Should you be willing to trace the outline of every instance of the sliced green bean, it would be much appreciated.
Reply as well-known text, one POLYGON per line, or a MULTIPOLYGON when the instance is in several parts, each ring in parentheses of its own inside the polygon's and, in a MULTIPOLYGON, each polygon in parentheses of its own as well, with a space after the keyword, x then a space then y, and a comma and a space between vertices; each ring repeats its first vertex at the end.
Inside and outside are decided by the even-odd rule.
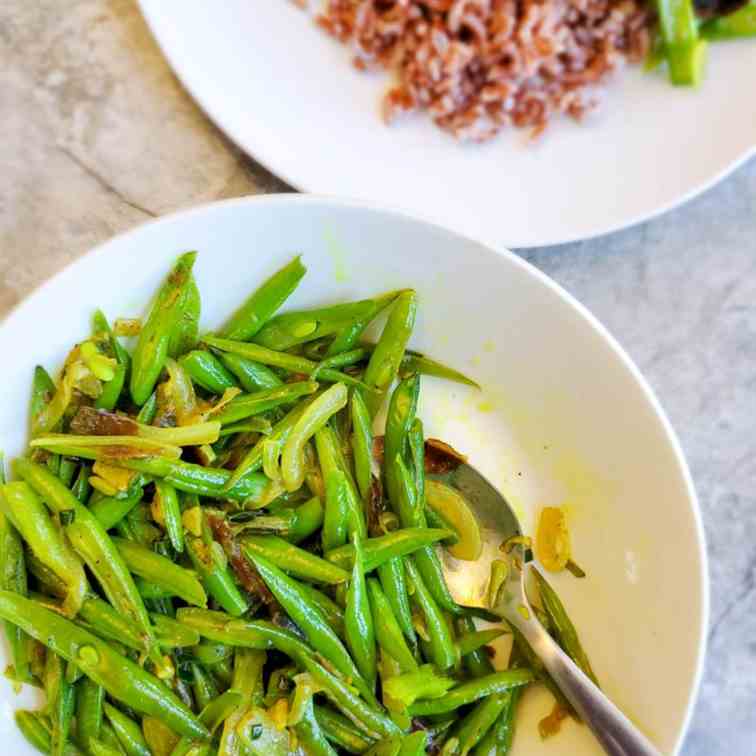
POLYGON ((196 574, 192 571, 177 565, 171 560, 139 544, 121 538, 113 537, 113 542, 129 570, 144 579, 159 586, 164 586, 175 595, 180 597, 190 604, 202 607, 207 605, 207 596, 196 574))
POLYGON ((416 647, 417 641, 412 619, 412 614, 410 606, 403 560, 397 556, 385 562, 377 567, 377 574, 388 602, 405 638, 410 644, 412 648, 416 647))
POLYGON ((301 256, 297 256, 289 263, 275 273, 262 284, 233 315, 222 331, 224 337, 243 341, 253 338, 271 318, 296 288, 306 272, 306 268, 301 261, 301 256))
POLYGON ((368 409, 360 392, 353 391, 351 401, 351 415, 353 431, 352 440, 352 446, 355 468, 355 476, 359 491, 364 501, 368 500, 372 483, 372 448, 373 444, 372 423, 368 409))
POLYGON ((247 558, 252 559, 257 556, 261 556, 289 574, 295 577, 319 583, 336 584, 347 581, 350 575, 344 568, 323 559, 276 536, 246 536, 241 539, 240 544, 247 558))
POLYGON ((318 389, 318 383, 314 381, 299 381, 236 397, 219 412, 214 418, 224 426, 262 413, 279 406, 292 403, 303 397, 315 393, 318 389))
POLYGON ((220 353, 220 359, 222 363, 236 378, 243 389, 249 393, 274 388, 283 384, 282 380, 268 367, 262 364, 231 353, 220 353))
POLYGON ((127 756, 151 756, 151 753, 144 738, 140 727, 133 720, 118 709, 107 702, 104 705, 104 712, 117 737, 127 756))
POLYGON ((164 480, 156 480, 155 485, 155 496, 153 500, 153 505, 158 511, 158 520, 162 519, 162 523, 174 550, 181 554, 184 549, 184 537, 180 502, 175 488, 164 480))
POLYGON ((235 354, 265 365, 281 368, 293 374, 311 375, 316 369, 318 372, 318 380, 336 383, 343 383, 347 385, 365 388, 365 384, 358 380, 342 372, 329 368, 319 370, 319 363, 285 352, 280 352, 263 347, 256 344, 226 339, 208 335, 203 338, 207 345, 218 351, 235 354))
POLYGON ((105 696, 105 689, 86 676, 77 683, 76 708, 76 720, 77 740, 82 747, 86 748, 90 738, 99 738, 103 717, 103 707, 105 696))
POLYGON ((380 338, 372 354, 364 375, 364 381, 370 387, 376 389, 378 393, 367 396, 366 401, 372 415, 375 415, 385 393, 396 376, 405 352, 406 346, 414 326, 416 311, 416 296, 414 291, 408 290, 399 295, 393 305, 380 338))
POLYGON ((530 669, 523 668, 496 672, 473 681, 462 683, 451 689, 441 698, 418 701, 409 707, 409 715, 414 716, 426 716, 447 713, 486 697, 532 682, 534 675, 530 669))
POLYGON ((330 741, 343 750, 353 754, 364 753, 372 744, 372 740, 361 731, 348 719, 343 715, 325 706, 315 705, 314 709, 315 715, 325 735, 330 741))
POLYGON ((367 582, 370 606, 377 643, 382 650, 396 660, 402 672, 408 672, 416 670, 418 665, 411 651, 406 643, 401 629, 393 612, 390 604, 377 580, 371 577, 367 582))
POLYGON ((362 543, 356 534, 353 542, 354 556, 354 564, 347 594, 345 613, 345 637, 347 646, 360 673, 372 690, 375 686, 377 672, 376 665, 376 629, 371 611, 370 601, 365 576, 362 543))
POLYGON ((67 586, 63 610, 69 616, 75 616, 80 609, 88 588, 87 580, 81 562, 54 525, 45 506, 32 488, 26 482, 14 482, 3 485, 0 489, 0 507, 31 548, 36 557, 58 577, 67 586))
POLYGON ((109 694, 137 711, 160 718, 173 729, 178 732, 200 738, 207 737, 207 731, 181 702, 160 681, 133 662, 114 651, 110 645, 66 619, 30 600, 5 591, 0 591, 0 616, 20 626, 30 635, 67 660, 75 662, 90 679, 104 687, 109 694))
MULTIPOLYGON (((383 536, 367 539, 363 544, 365 563, 365 571, 370 572, 393 558, 405 556, 416 552, 447 537, 449 531, 418 527, 414 528, 410 527, 390 532, 383 536)), ((354 548, 352 544, 347 544, 326 553, 326 559, 346 569, 352 567, 354 556, 354 548)))
POLYGON ((153 390, 167 359, 172 337, 179 323, 186 300, 187 291, 193 283, 192 270, 197 252, 190 252, 181 256, 171 273, 158 291, 154 304, 141 330, 133 356, 130 380, 130 391, 134 403, 140 406, 146 402, 153 390))

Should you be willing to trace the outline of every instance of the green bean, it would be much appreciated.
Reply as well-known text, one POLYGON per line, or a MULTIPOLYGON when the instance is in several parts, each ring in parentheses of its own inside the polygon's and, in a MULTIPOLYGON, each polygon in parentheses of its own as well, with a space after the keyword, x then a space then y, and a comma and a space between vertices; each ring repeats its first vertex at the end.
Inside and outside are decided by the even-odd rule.
POLYGON ((306 268, 301 261, 301 256, 297 256, 289 263, 275 273, 260 286, 233 315, 222 331, 224 337, 243 341, 253 338, 271 318, 295 289, 306 272, 306 268))
POLYGON ((354 553, 354 564, 347 594, 345 613, 345 637, 347 646, 360 673, 372 690, 375 688, 376 674, 376 629, 373 621, 364 570, 362 546, 359 536, 355 535, 353 543, 354 553))
POLYGON ((473 751, 475 756, 489 756, 492 752, 497 756, 504 756, 510 752, 515 726, 515 715, 517 707, 523 688, 519 687, 501 694, 505 699, 505 703, 497 719, 477 745, 473 751))
POLYGON ((534 673, 529 669, 523 668, 496 672, 481 678, 460 684, 450 690, 441 698, 418 701, 408 708, 410 716, 424 716, 447 713, 483 698, 529 683, 534 679, 534 673))
MULTIPOLYGON (((13 714, 16 724, 23 735, 29 743, 43 753, 50 753, 52 745, 51 740, 51 726, 46 717, 39 712, 18 710, 13 714)), ((81 756, 81 751, 68 741, 63 750, 64 756, 81 756)))
POLYGON ((154 625, 157 639, 163 649, 169 648, 190 647, 198 646, 200 638, 197 632, 172 618, 156 612, 151 612, 150 617, 154 625))
POLYGON ((483 646, 470 650, 462 643, 463 639, 475 637, 477 633, 474 621, 468 616, 463 615, 454 619, 457 631, 460 636, 457 646, 461 659, 469 675, 474 678, 482 677, 493 672, 494 668, 483 646))
POLYGON ((151 627, 147 613, 131 576, 122 558, 104 529, 91 512, 80 504, 69 490, 45 468, 23 459, 17 459, 14 464, 16 472, 23 478, 43 497, 47 504, 65 520, 64 531, 73 548, 93 573, 111 604, 125 617, 134 623, 142 635, 146 650, 152 651, 153 639, 151 627))
POLYGON ((269 348, 284 351, 298 345, 338 333, 351 326, 356 322, 370 321, 397 296, 397 292, 390 292, 377 298, 339 304, 311 310, 286 312, 271 319, 252 340, 256 343, 269 348))
POLYGON ((373 416, 377 412, 384 394, 397 374, 410 336, 414 326, 416 311, 416 296, 414 291, 408 290, 400 294, 394 303, 380 338, 372 354, 364 375, 364 381, 370 387, 375 389, 380 393, 368 395, 365 400, 373 416))
POLYGON ((160 720, 154 717, 147 716, 142 719, 142 731, 149 748, 154 756, 169 756, 181 738, 160 720))
POLYGON ((130 390, 133 401, 138 407, 146 402, 153 390, 167 359, 171 340, 180 320, 186 301, 186 294, 192 283, 192 269, 197 255, 194 251, 181 256, 173 270, 159 290, 149 315, 141 330, 133 356, 130 380, 130 390))
POLYGON ((71 486, 78 466, 77 462, 67 457, 60 458, 60 463, 58 471, 58 476, 62 483, 67 487, 71 486))
POLYGON ((307 583, 302 582, 299 585, 301 589, 307 596, 310 602, 318 607, 329 625, 340 638, 344 638, 344 612, 339 605, 321 591, 307 583))
MULTIPOLYGON (((208 334, 203 338, 207 345, 218 351, 234 354, 269 366, 281 368, 293 374, 311 375, 319 367, 317 363, 308 359, 284 352, 280 352, 263 347, 256 344, 220 338, 208 334)), ((346 374, 336 370, 327 368, 318 370, 318 379, 327 382, 338 383, 365 388, 364 384, 358 380, 346 374)))
POLYGON ((197 630, 203 638, 234 646, 258 650, 269 650, 274 648, 299 663, 306 657, 312 655, 312 650, 289 630, 277 626, 267 621, 258 620, 252 621, 233 618, 223 612, 190 608, 180 608, 177 612, 177 620, 197 630))
POLYGON ((64 673, 63 661, 58 654, 48 653, 46 658, 44 683, 51 719, 51 747, 50 751, 53 756, 62 756, 65 744, 69 736, 76 704, 75 689, 64 673))
MULTIPOLYGON (((199 715, 199 719, 212 734, 222 725, 224 721, 242 702, 242 696, 238 691, 229 690, 210 701, 205 705, 199 715)), ((184 756, 211 753, 209 744, 199 743, 185 735, 175 747, 170 756, 184 756)))
POLYGON ((576 630, 557 594, 538 570, 533 569, 535 576, 544 610, 549 618, 552 626, 552 631, 558 643, 594 684, 598 687, 599 685, 587 655, 581 643, 576 630))
POLYGON ((387 738, 375 744, 365 752, 366 756, 398 756, 401 749, 401 743, 402 741, 400 737, 394 737, 390 738, 387 738))
POLYGON ((377 574, 388 602, 404 636, 414 649, 417 642, 413 624, 406 581, 404 565, 402 559, 396 557, 386 561, 377 567, 377 574))
POLYGON ((205 534, 206 539, 193 537, 186 539, 187 550, 194 566, 201 577, 207 591, 230 615, 239 616, 247 610, 247 603, 235 583, 228 567, 221 547, 205 534))
POLYGON ((324 514, 324 521, 321 536, 322 547, 324 552, 330 552, 346 543, 347 537, 347 527, 349 518, 348 483, 345 473, 339 469, 334 469, 325 477, 326 491, 326 506, 324 514))
POLYGON ((419 571, 412 558, 406 560, 405 565, 412 590, 412 595, 423 615, 430 640, 432 653, 434 662, 439 669, 444 670, 455 665, 457 658, 456 649, 446 620, 424 582, 419 571))
POLYGON ((350 574, 341 567, 325 560, 276 536, 244 536, 240 542, 241 547, 247 558, 253 560, 256 556, 261 556, 282 570, 296 577, 314 582, 330 584, 337 584, 348 580, 350 574))
POLYGON ((61 534, 55 527, 42 501, 28 484, 23 482, 14 482, 3 485, 0 489, 0 507, 31 548, 36 557, 58 577, 67 586, 63 610, 69 616, 75 616, 80 609, 88 588, 83 566, 73 551, 63 539, 61 534))
POLYGON ((752 1, 736 10, 723 16, 719 16, 709 20, 702 24, 699 30, 701 36, 705 39, 715 41, 737 39, 756 36, 756 2, 752 1))
POLYGON ((307 754, 313 756, 336 756, 336 752, 328 741, 315 714, 313 699, 315 691, 310 677, 305 674, 296 678, 296 687, 291 704, 288 722, 297 737, 297 741, 304 749, 307 754))
MULTIPOLYGON (((326 499, 330 488, 331 503, 327 526, 323 534, 324 549, 341 545, 356 533, 364 540, 368 534, 363 508, 358 496, 355 484, 341 449, 338 438, 332 428, 326 425, 317 431, 315 437, 319 463, 326 486, 326 499)), ((328 500, 326 506, 328 510, 328 500)))
MULTIPOLYGON (((0 511, 0 590, 11 591, 23 596, 28 595, 27 584, 26 562, 22 543, 18 533, 11 523, 8 517, 0 511)), ((18 682, 30 682, 32 678, 30 670, 28 637, 21 630, 11 623, 5 622, 5 631, 10 649, 13 668, 12 677, 18 682)), ((0 488, 0 499, 2 499, 2 492, 0 488)), ((3 463, 0 459, 0 469, 3 463)), ((0 509, 3 506, 0 500, 0 509)), ((4 475, 0 475, 3 479, 4 484, 4 475)))
POLYGON ((190 604, 202 607, 207 605, 207 597, 203 588, 195 573, 176 564, 171 560, 139 544, 121 538, 113 537, 113 542, 129 570, 135 574, 154 584, 171 590, 172 594, 180 597, 190 604))
POLYGON ((472 710, 461 720, 453 732, 452 736, 457 738, 458 742, 457 753, 461 756, 466 756, 482 739, 493 726, 501 714, 510 704, 513 691, 509 690, 488 697, 477 702, 472 710))
MULTIPOLYGON (((457 614, 461 611, 452 597, 446 584, 441 564, 438 555, 432 546, 426 546, 417 550, 413 557, 418 569, 435 602, 443 609, 453 614, 457 614)), ((426 526, 424 515, 424 509, 418 501, 415 485, 401 457, 397 455, 394 466, 397 472, 400 520, 404 524, 412 523, 421 528, 426 526)), ((449 535, 448 530, 443 537, 444 539, 449 535)))
POLYGON ((170 337, 168 348, 168 357, 176 358, 183 354, 188 352, 196 347, 198 338, 200 313, 201 309, 201 296, 194 278, 191 274, 183 293, 183 297, 178 318, 170 337))
POLYGON ((423 756, 426 752, 428 736, 424 730, 418 730, 404 737, 402 740, 401 748, 399 752, 399 756, 423 756))
POLYGON ((311 645, 340 672, 348 678, 352 679, 355 686, 369 701, 373 700, 370 688, 339 638, 328 624, 319 608, 309 600, 306 593, 301 590, 297 582, 289 577, 276 566, 259 555, 249 555, 260 575, 286 612, 303 631, 311 645))
POLYGON ((141 487, 137 487, 133 491, 127 492, 125 495, 105 496, 90 504, 89 509, 106 531, 113 528, 131 512, 142 500, 143 491, 141 487))
POLYGON ((103 384, 101 395, 95 401, 94 406, 98 409, 113 410, 117 404, 122 393, 125 384, 128 368, 127 364, 118 364, 115 369, 113 378, 103 384))
POLYGON ((407 349, 399 369, 399 375, 402 379, 413 374, 421 374, 436 377, 480 389, 480 385, 475 381, 462 373, 451 368, 420 353, 407 349))
POLYGON ((697 85, 701 80, 705 59, 706 41, 699 38, 694 3, 690 0, 661 0, 656 7, 671 82, 675 85, 697 85))
POLYGON ((309 672, 326 697, 330 700, 358 726, 372 737, 391 736, 398 734, 401 730, 393 721, 377 708, 363 702, 350 686, 346 684, 313 658, 308 656, 303 658, 300 662, 307 672, 309 672))
POLYGON ((174 550, 180 554, 184 551, 184 541, 183 526, 181 518, 181 508, 178 496, 175 488, 164 480, 156 480, 155 485, 155 496, 153 500, 153 505, 159 513, 158 520, 162 519, 162 523, 174 550))
POLYGON ((30 404, 30 424, 32 435, 50 430, 56 425, 62 413, 58 417, 52 418, 46 410, 56 392, 56 386, 49 374, 42 366, 37 365, 34 370, 32 382, 32 388, 30 404))
POLYGON ((130 718, 111 704, 105 702, 104 711, 106 716, 127 756, 150 756, 151 753, 144 738, 140 727, 130 718))
POLYGON ((274 388, 284 383, 270 368, 262 364, 231 353, 220 353, 220 359, 222 363, 236 378, 243 389, 249 393, 274 388))
POLYGON ((314 710, 315 715, 325 735, 330 741, 343 750, 353 754, 359 754, 364 752, 372 745, 372 740, 352 724, 350 720, 341 714, 327 707, 315 705, 314 710))
POLYGON ((393 658, 399 665, 402 672, 408 672, 416 670, 418 665, 403 636, 402 631, 394 615, 390 604, 377 580, 372 578, 367 581, 367 586, 376 639, 379 647, 393 658))
POLYGON ((202 641, 197 647, 192 649, 191 652, 195 659, 201 664, 206 667, 211 667, 216 665, 225 659, 229 658, 233 655, 234 651, 233 647, 223 643, 219 642, 202 641))
POLYGON ((87 677, 83 677, 77 684, 76 707, 76 720, 77 740, 85 750, 90 738, 99 738, 100 731, 102 724, 105 689, 87 677))
POLYGON ((211 675, 199 664, 191 662, 190 667, 193 675, 192 688, 195 700, 201 709, 205 707, 220 694, 211 675))
POLYGON ((304 540, 314 533, 323 525, 324 517, 324 511, 323 506, 319 498, 316 496, 309 499, 300 506, 281 510, 271 514, 255 517, 249 524, 244 526, 244 530, 262 534, 269 533, 279 535, 289 542, 296 544, 304 540))
POLYGON ((234 657, 233 679, 231 689, 241 695, 243 703, 230 713, 224 722, 217 756, 240 756, 242 748, 236 728, 245 713, 247 702, 257 705, 261 705, 261 694, 263 669, 267 656, 265 651, 237 648, 234 657))
POLYGON ((281 455, 281 472, 285 488, 289 491, 294 491, 301 487, 304 480, 304 446, 315 433, 327 423, 328 419, 346 405, 348 394, 345 384, 336 383, 311 403, 297 421, 285 443, 281 455))
POLYGON ((157 392, 152 392, 139 411, 136 417, 136 422, 147 425, 151 425, 157 413, 157 392))
POLYGON ((191 713, 160 681, 126 658, 119 654, 107 643, 33 601, 5 591, 0 591, 0 616, 20 626, 30 635, 67 660, 75 662, 90 679, 104 687, 108 694, 123 702, 137 711, 163 719, 167 724, 178 732, 201 738, 206 736, 206 730, 191 713))
POLYGON ((298 382, 285 384, 273 388, 236 397, 219 412, 215 417, 222 425, 230 424, 267 411, 276 407, 294 402, 303 397, 314 393, 319 389, 316 381, 300 381, 298 382))
POLYGON ((355 475, 360 494, 364 501, 368 500, 372 483, 372 449, 373 443, 372 424, 367 406, 362 396, 358 391, 353 391, 351 401, 351 415, 353 431, 352 440, 352 446, 355 468, 355 475))
POLYGON ((262 496, 269 481, 265 476, 253 473, 249 474, 225 491, 225 487, 231 477, 231 473, 226 469, 206 467, 177 460, 173 460, 161 457, 154 457, 147 459, 121 459, 114 461, 117 465, 161 478, 182 492, 217 499, 226 499, 244 503, 256 502, 262 496))
POLYGON ((179 362, 188 374, 193 382, 210 393, 219 395, 223 394, 226 390, 237 386, 237 382, 232 374, 215 355, 206 350, 193 350, 180 358, 179 362))
POLYGON ((83 465, 79 469, 79 471, 75 481, 71 489, 71 491, 80 504, 85 504, 87 501, 91 492, 91 487, 89 483, 89 472, 87 467, 83 465))
POLYGON ((492 628, 484 630, 466 632, 457 639, 456 644, 460 658, 473 652, 486 646, 499 637, 507 632, 503 627, 501 628, 492 628))
POLYGON ((274 425, 270 434, 266 437, 261 438, 247 453, 232 474, 226 484, 226 489, 230 490, 239 482, 261 468, 263 464, 263 450, 269 443, 281 446, 285 443, 299 419, 305 411, 310 402, 314 400, 314 396, 309 399, 301 402, 287 413, 283 418, 274 425))
MULTIPOLYGON (((393 558, 405 556, 419 551, 430 545, 447 537, 449 531, 418 527, 409 527, 390 532, 385 535, 367 539, 363 544, 365 562, 364 567, 366 572, 370 572, 393 558)), ((354 548, 352 544, 347 544, 336 549, 326 552, 326 559, 343 568, 352 568, 354 556, 354 548)))

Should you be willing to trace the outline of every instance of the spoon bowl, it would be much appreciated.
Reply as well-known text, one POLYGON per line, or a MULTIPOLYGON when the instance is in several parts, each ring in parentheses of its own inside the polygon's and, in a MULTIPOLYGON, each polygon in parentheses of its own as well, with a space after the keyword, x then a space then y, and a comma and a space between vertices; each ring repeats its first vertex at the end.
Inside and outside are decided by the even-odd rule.
POLYGON ((445 577, 455 600, 462 605, 482 607, 499 616, 520 633, 542 663, 546 674, 550 675, 580 717, 590 728, 606 752, 612 756, 659 756, 659 752, 643 733, 624 715, 564 651, 539 621, 529 601, 526 590, 527 571, 539 569, 532 560, 532 551, 521 544, 514 546, 504 582, 497 590, 492 606, 487 601, 493 560, 504 558, 500 546, 513 537, 522 535, 522 529, 516 514, 504 496, 473 467, 465 462, 444 477, 444 482, 453 487, 466 499, 481 528, 483 545, 481 556, 474 562, 444 560, 445 577))

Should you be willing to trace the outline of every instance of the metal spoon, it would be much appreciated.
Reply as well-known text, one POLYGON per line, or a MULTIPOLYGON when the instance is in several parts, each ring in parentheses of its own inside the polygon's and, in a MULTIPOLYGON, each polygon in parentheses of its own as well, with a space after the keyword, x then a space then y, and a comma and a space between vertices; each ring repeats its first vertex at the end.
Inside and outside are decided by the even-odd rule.
MULTIPOLYGON (((504 590, 507 600, 497 606, 497 613, 522 633, 555 682, 583 720, 590 728, 606 752, 612 756, 660 756, 660 752, 652 744, 562 650, 537 619, 526 596, 525 583, 528 570, 539 569, 531 562, 525 561, 521 570, 511 569, 504 590)), ((475 563, 459 562, 457 569, 446 559, 444 569, 450 590, 458 603, 470 606, 484 606, 485 586, 490 574, 491 560, 503 556, 497 547, 505 540, 523 534, 518 519, 508 502, 480 473, 468 464, 463 464, 442 478, 464 496, 476 516, 486 538, 482 555, 475 563)))

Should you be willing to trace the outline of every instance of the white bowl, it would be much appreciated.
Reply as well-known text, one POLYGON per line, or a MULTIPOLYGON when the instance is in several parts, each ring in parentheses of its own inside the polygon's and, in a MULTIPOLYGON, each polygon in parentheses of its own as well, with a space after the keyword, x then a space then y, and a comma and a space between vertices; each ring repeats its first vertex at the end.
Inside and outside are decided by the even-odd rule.
MULTIPOLYGON (((195 273, 203 296, 203 326, 217 326, 259 281, 300 251, 309 272, 287 306, 303 306, 354 298, 402 286, 415 286, 422 306, 412 346, 471 374, 483 385, 482 393, 442 381, 425 378, 421 414, 430 433, 460 448, 519 509, 527 530, 532 528, 535 513, 545 504, 567 505, 575 558, 589 575, 582 581, 565 574, 555 581, 580 633, 604 689, 665 753, 674 753, 681 744, 700 677, 707 616, 707 579, 701 519, 691 479, 674 433, 644 379, 604 328, 578 303, 538 271, 507 251, 497 251, 410 216, 353 203, 302 196, 270 196, 208 205, 152 222, 106 243, 46 283, 13 312, 0 328, 0 354, 5 354, 0 444, 10 457, 24 450, 32 366, 59 367, 72 343, 88 335, 92 310, 101 306, 109 317, 139 315, 176 255, 192 248, 200 251, 195 273)), ((529 691, 519 718, 514 754, 601 754, 586 728, 568 722, 559 737, 541 743, 535 725, 551 705, 544 691, 529 691)), ((29 694, 17 699, 6 680, 0 683, 0 733, 8 753, 33 753, 15 729, 11 713, 29 694)))

